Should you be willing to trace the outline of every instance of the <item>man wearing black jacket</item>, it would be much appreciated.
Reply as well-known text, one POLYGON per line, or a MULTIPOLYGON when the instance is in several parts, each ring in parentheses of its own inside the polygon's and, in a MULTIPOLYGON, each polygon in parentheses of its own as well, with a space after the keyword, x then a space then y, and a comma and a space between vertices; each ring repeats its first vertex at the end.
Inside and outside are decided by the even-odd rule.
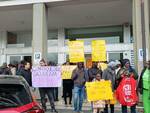
POLYGON ((31 74, 30 67, 30 63, 25 61, 24 63, 24 67, 20 72, 20 74, 23 78, 24 76, 24 79, 28 82, 29 86, 32 86, 31 74))

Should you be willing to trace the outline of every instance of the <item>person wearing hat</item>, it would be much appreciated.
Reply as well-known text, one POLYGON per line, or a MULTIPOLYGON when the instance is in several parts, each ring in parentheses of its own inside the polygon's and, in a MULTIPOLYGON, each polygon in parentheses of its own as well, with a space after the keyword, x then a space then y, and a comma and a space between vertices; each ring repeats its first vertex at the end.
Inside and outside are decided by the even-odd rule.
MULTIPOLYGON (((120 82, 124 76, 131 77, 129 76, 133 76, 133 77, 135 80, 138 79, 138 75, 135 70, 131 67, 129 59, 123 59, 122 63, 122 67, 117 74, 117 76, 116 80, 119 81, 120 84, 120 82)), ((134 105, 130 107, 131 109, 131 113, 136 113, 136 105, 134 105)), ((127 106, 122 105, 122 113, 127 113, 127 106)))
MULTIPOLYGON (((106 80, 110 80, 112 85, 112 90, 114 93, 115 87, 115 81, 116 75, 115 71, 116 65, 115 61, 111 61, 108 63, 108 67, 104 70, 102 75, 102 79, 106 80)), ((110 104, 111 113, 114 113, 114 104, 110 104)), ((108 113, 108 104, 106 104, 104 109, 104 113, 108 113)))

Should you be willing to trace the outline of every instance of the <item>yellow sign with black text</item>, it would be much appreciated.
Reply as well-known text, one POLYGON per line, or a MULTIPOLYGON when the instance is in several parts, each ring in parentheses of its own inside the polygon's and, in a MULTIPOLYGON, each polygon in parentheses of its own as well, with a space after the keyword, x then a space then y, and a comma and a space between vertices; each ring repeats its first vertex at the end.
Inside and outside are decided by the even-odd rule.
POLYGON ((92 43, 92 61, 107 61, 106 56, 106 47, 105 40, 93 40, 92 43))
POLYGON ((88 101, 92 101, 105 100, 109 100, 113 99, 113 94, 111 86, 111 82, 109 81, 97 81, 95 82, 88 82, 86 83, 87 97, 88 101))
POLYGON ((62 79, 71 79, 72 71, 77 67, 75 66, 62 66, 61 69, 62 79))
POLYGON ((69 50, 69 58, 70 62, 75 63, 80 62, 84 62, 84 41, 80 41, 78 40, 76 41, 70 41, 68 42, 69 50))

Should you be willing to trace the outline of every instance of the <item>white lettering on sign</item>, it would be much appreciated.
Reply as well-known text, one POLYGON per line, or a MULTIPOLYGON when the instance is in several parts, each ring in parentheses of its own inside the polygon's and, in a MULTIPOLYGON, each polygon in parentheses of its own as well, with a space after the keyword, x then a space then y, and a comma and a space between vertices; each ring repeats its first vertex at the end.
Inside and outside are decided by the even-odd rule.
POLYGON ((128 84, 123 86, 123 90, 126 96, 132 95, 131 94, 131 85, 128 84))

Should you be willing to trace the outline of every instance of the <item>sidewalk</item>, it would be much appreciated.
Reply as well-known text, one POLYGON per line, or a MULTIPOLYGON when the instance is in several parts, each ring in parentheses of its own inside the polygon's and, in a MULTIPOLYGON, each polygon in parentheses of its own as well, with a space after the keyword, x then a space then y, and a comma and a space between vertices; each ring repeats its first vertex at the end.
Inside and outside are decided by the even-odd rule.
MULTIPOLYGON (((57 102, 55 102, 56 108, 56 109, 61 110, 66 110, 74 112, 73 111, 73 106, 65 106, 64 102, 62 99, 57 102)), ((88 102, 84 102, 83 105, 83 111, 89 111, 89 113, 91 113, 91 104, 88 102)), ((120 113, 121 112, 121 108, 120 104, 116 104, 115 107, 115 113, 120 113)), ((143 107, 137 106, 137 113, 143 113, 143 107)), ((47 103, 48 109, 50 109, 50 105, 48 101, 47 103)))

